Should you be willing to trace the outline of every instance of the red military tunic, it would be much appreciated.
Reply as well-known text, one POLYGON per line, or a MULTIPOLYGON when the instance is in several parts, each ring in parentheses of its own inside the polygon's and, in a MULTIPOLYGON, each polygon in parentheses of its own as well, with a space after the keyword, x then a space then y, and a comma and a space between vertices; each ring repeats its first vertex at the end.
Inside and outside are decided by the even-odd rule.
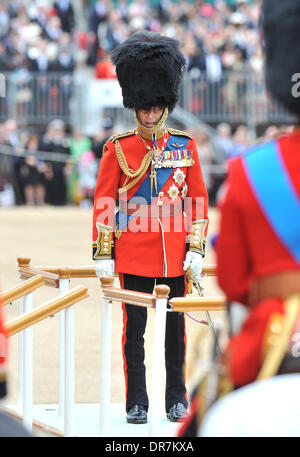
MULTIPOLYGON (((254 281, 279 272, 299 271, 299 264, 276 234, 266 217, 249 182, 242 158, 238 158, 231 164, 229 177, 225 189, 225 195, 220 205, 221 216, 220 231, 216 244, 217 254, 217 275, 219 284, 225 293, 229 302, 239 302, 248 307, 248 293, 254 281)), ((263 361, 266 339, 266 331, 274 315, 283 315, 285 312, 282 298, 274 296, 255 304, 244 324, 240 333, 230 341, 227 351, 230 378, 234 385, 240 386, 255 380, 263 361)), ((281 157, 295 192, 300 200, 300 131, 296 130, 292 135, 280 137, 277 144, 281 153, 281 157)), ((278 206, 278 210, 285 219, 286 208, 278 206)), ((294 234, 299 239, 300 227, 294 226, 294 234)), ((268 163, 266 163, 266 175, 268 172, 268 163)))
POLYGON ((99 249, 99 223, 110 231, 110 226, 117 235, 113 237, 116 272, 153 277, 176 277, 184 274, 183 263, 185 257, 187 236, 190 232, 193 224, 199 222, 195 245, 199 246, 200 251, 205 242, 208 219, 208 199, 195 141, 186 133, 170 129, 157 142, 158 149, 167 144, 165 151, 161 154, 163 166, 156 169, 157 177, 157 195, 154 181, 151 195, 150 165, 135 185, 124 192, 117 192, 129 181, 120 166, 120 157, 117 153, 117 147, 120 146, 128 168, 132 171, 138 170, 147 152, 147 144, 150 148, 154 145, 151 140, 143 140, 132 130, 107 141, 100 164, 94 199, 93 232, 94 259, 105 258, 105 253, 99 249), (124 221, 123 206, 129 215, 129 222, 122 227, 124 221), (116 222, 114 216, 117 204, 120 210, 116 222), (135 198, 139 206, 135 206, 135 198))

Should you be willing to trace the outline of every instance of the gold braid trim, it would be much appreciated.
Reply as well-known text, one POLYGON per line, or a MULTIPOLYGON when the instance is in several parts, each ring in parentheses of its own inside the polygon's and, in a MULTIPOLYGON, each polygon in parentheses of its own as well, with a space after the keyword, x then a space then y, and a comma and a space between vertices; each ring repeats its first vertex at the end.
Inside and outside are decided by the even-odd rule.
POLYGON ((204 219, 200 220, 194 221, 192 223, 192 227, 190 236, 188 236, 188 240, 190 241, 190 250, 196 252, 197 252, 204 256, 205 252, 205 246, 206 242, 205 235, 205 229, 208 222, 208 220, 204 219))
POLYGON ((112 253, 112 248, 114 244, 112 237, 113 233, 112 227, 101 223, 96 221, 96 226, 98 234, 97 240, 93 244, 93 248, 95 249, 95 253, 93 257, 94 260, 99 259, 111 259, 112 253))
POLYGON ((134 135, 136 131, 136 129, 129 129, 131 130, 114 135, 109 138, 109 141, 114 142, 118 139, 134 135))
POLYGON ((177 129, 169 128, 167 129, 170 134, 175 135, 184 136, 190 138, 188 139, 193 139, 193 137, 188 133, 184 131, 179 130, 177 129))
POLYGON ((154 126, 150 128, 146 127, 140 123, 137 112, 138 111, 134 110, 134 115, 137 125, 137 130, 140 135, 147 139, 152 140, 153 138, 153 134, 155 134, 156 139, 157 139, 161 138, 164 134, 165 130, 165 123, 169 113, 167 107, 166 107, 163 112, 161 117, 157 124, 154 126))
MULTIPOLYGON (((125 182, 122 187, 117 191, 120 193, 124 192, 132 188, 142 177, 146 172, 150 165, 153 159, 153 149, 149 150, 145 155, 138 170, 134 171, 128 165, 126 160, 120 143, 117 138, 114 138, 115 147, 116 155, 119 165, 122 171, 126 176, 125 182), (133 180, 130 183, 129 180, 133 180)), ((158 123, 154 127, 150 128, 143 126, 140 122, 136 111, 134 111, 134 115, 138 126, 137 130, 139 134, 146 138, 151 139, 153 134, 155 133, 157 138, 160 138, 165 132, 165 122, 168 116, 168 109, 166 106, 158 123)), ((136 130, 132 130, 127 133, 132 134, 136 130)))
POLYGON ((143 176, 150 165, 153 157, 153 150, 147 152, 144 157, 139 168, 135 171, 130 168, 127 163, 121 146, 118 140, 115 143, 115 147, 117 159, 120 167, 123 172, 126 176, 126 179, 122 188, 119 189, 119 193, 126 191, 133 187, 141 178, 143 176), (129 179, 133 180, 128 184, 129 179))

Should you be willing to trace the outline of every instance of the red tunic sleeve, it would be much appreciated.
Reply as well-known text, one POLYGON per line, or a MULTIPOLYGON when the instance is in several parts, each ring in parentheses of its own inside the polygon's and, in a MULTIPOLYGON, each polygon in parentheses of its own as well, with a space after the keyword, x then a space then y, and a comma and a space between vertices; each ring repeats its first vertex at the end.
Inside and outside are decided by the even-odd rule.
POLYGON ((110 140, 105 145, 102 157, 100 162, 98 175, 95 189, 94 198, 93 225, 93 246, 97 239, 99 234, 98 232, 97 223, 109 227, 113 233, 114 227, 114 222, 115 206, 117 198, 121 172, 116 155, 114 145, 110 140))
POLYGON ((231 163, 229 173, 226 181, 224 190, 225 194, 223 199, 219 206, 221 214, 220 223, 220 229, 216 245, 217 255, 217 273, 218 283, 226 295, 229 301, 236 301, 242 303, 246 303, 246 298, 249 284, 250 266, 250 261, 245 234, 245 229, 239 204, 239 195, 242 191, 241 184, 242 181, 240 160, 238 159, 231 163))

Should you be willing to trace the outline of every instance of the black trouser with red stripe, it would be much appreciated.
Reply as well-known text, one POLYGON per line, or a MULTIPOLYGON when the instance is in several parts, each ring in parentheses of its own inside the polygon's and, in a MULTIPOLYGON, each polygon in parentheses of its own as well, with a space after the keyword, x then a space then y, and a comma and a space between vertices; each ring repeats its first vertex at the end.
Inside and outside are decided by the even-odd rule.
MULTIPOLYGON (((128 412, 132 406, 137 404, 142 405, 148 410, 149 403, 146 388, 146 377, 144 361, 144 336, 147 319, 147 308, 126 304, 123 307, 123 347, 124 369, 126 388, 126 411, 128 412)), ((183 313, 172 312, 168 312, 166 323, 165 348, 166 382, 166 386, 165 403, 166 411, 175 403, 179 402, 187 406, 186 392, 184 370, 185 372, 185 350, 186 346, 185 337, 185 322, 183 313)), ((122 274, 120 277, 121 286, 126 289, 141 292, 152 293, 155 285, 160 284, 167 284, 170 288, 169 298, 175 297, 184 296, 185 292, 185 281, 184 276, 172 278, 154 278, 138 276, 126 274, 122 274)))

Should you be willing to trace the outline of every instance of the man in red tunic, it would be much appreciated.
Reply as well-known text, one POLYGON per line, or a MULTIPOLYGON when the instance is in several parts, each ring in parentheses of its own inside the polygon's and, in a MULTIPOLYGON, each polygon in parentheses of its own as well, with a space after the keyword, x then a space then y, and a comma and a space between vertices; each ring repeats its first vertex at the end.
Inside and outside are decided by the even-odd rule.
MULTIPOLYGON (((256 380, 270 347, 271 333, 283 327, 288 314, 288 310, 285 299, 296 293, 300 293, 300 156, 298 152, 300 147, 300 129, 297 125, 292 133, 281 137, 276 141, 261 144, 253 148, 243 156, 232 162, 225 190, 225 195, 220 205, 221 213, 220 233, 217 242, 217 253, 218 281, 230 303, 238 302, 248 309, 249 314, 238 335, 230 341, 227 351, 229 377, 234 386, 242 386, 256 380), (279 324, 271 326, 275 319, 279 324)), ((269 92, 293 114, 300 118, 300 103, 293 93, 293 77, 299 70, 300 45, 298 27, 300 16, 300 4, 291 0, 285 2, 264 0, 262 14, 263 35, 266 58, 266 81, 269 92)))
MULTIPOLYGON (((229 342, 221 358, 222 371, 216 393, 216 398, 255 381, 265 379, 281 373, 300 372, 299 332, 300 327, 300 128, 297 120, 294 131, 270 142, 265 142, 255 146, 244 155, 232 161, 222 197, 219 202, 220 212, 220 230, 216 241, 217 261, 217 280, 227 297, 231 328, 240 328, 231 332, 229 342), (237 310, 245 317, 238 323, 237 310)), ((300 18, 300 3, 293 0, 264 0, 262 8, 263 37, 266 59, 266 81, 269 92, 292 114, 300 119, 300 103, 294 92, 295 75, 299 74, 300 48, 299 24, 300 18)), ((190 436, 196 433, 206 408, 204 395, 201 385, 193 401, 192 413, 180 431, 180 436, 190 436)))
MULTIPOLYGON (((155 284, 167 284, 170 288, 170 296, 184 296, 186 287, 184 268, 190 267, 194 278, 199 280, 204 255, 208 220, 208 199, 195 141, 188 133, 165 127, 165 123, 169 112, 174 108, 178 97, 178 91, 185 63, 177 41, 152 32, 141 32, 135 34, 113 51, 112 58, 122 90, 124 106, 134 110, 137 128, 110 138, 105 144, 99 170, 94 203, 93 232, 93 254, 97 276, 119 272, 121 286, 130 290, 152 293, 155 284)), ((143 423, 147 422, 148 398, 146 388, 144 356, 144 335, 147 317, 146 309, 131 305, 123 304, 123 353, 126 394, 127 422, 132 423, 143 423)), ((167 313, 165 353, 166 365, 166 389, 165 406, 168 417, 171 421, 181 420, 185 416, 187 404, 184 371, 186 344, 184 315, 180 313, 167 313)))

